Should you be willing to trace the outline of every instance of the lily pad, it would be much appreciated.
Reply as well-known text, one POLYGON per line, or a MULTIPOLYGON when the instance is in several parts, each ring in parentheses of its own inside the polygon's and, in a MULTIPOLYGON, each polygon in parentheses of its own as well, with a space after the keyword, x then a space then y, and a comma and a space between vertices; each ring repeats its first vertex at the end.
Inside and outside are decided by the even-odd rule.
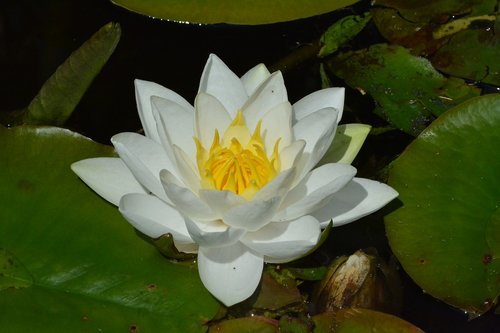
POLYGON ((340 310, 336 312, 326 312, 313 317, 315 325, 314 333, 325 333, 329 332, 344 333, 370 333, 374 332, 383 333, 412 333, 423 332, 419 328, 404 320, 392 315, 372 310, 357 308, 349 308, 340 310))
POLYGON ((464 30, 457 33, 450 38, 449 42, 438 50, 431 60, 434 66, 439 70, 447 74, 463 78, 500 86, 500 49, 498 45, 500 45, 500 29, 495 30, 492 28, 479 30, 472 29, 464 30))
POLYGON ((386 231, 392 249, 406 271, 420 287, 433 296, 474 315, 482 314, 494 306, 500 294, 500 230, 498 219, 500 203, 500 156, 497 151, 500 140, 500 94, 494 94, 472 99, 445 113, 425 130, 420 135, 395 162, 390 172, 389 184, 398 191, 403 206, 386 217, 386 231))
POLYGON ((216 314, 219 305, 201 284, 195 266, 175 264, 164 259, 154 246, 141 239, 115 208, 94 194, 68 168, 72 162, 89 157, 113 155, 113 150, 68 130, 51 127, 35 127, 21 126, 8 129, 0 126, 0 172, 1 178, 0 197, 2 201, 0 208, 0 262, 6 263, 0 269, 0 326, 4 332, 71 332, 95 331, 118 332, 150 332, 167 331, 204 332, 203 324, 216 314))
POLYGON ((416 136, 436 117, 451 108, 472 97, 479 95, 479 89, 465 84, 462 80, 454 78, 448 79, 434 69, 428 60, 411 55, 407 49, 396 45, 378 44, 366 49, 340 54, 327 62, 328 68, 337 76, 345 80, 348 85, 372 96, 376 103, 375 113, 384 118, 397 128, 409 134, 416 136))
POLYGON ((110 0, 115 4, 135 12, 152 17, 186 23, 197 23, 208 24, 221 23, 255 25, 289 21, 322 14, 354 4, 360 0, 319 0, 312 2, 305 0, 256 0, 252 1, 236 0, 207 0, 201 2, 197 0, 110 0))

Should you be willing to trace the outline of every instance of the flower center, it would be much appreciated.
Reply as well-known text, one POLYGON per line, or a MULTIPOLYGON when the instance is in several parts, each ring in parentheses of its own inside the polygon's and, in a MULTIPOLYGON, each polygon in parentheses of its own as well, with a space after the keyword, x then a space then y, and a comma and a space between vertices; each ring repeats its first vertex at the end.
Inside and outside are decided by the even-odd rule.
POLYGON ((194 138, 197 148, 197 163, 203 188, 222 190, 229 190, 249 200, 253 197, 256 192, 276 176, 280 167, 280 159, 278 153, 278 146, 280 139, 275 142, 272 154, 268 157, 265 149, 265 145, 260 133, 261 122, 260 120, 251 136, 241 113, 240 111, 225 132, 221 141, 218 131, 215 130, 213 141, 208 153, 198 139, 194 138))

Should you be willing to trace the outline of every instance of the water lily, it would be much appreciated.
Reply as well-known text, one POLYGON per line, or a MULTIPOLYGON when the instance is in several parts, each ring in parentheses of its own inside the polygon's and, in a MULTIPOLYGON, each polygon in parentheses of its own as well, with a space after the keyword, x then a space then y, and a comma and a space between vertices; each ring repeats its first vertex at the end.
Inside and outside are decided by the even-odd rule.
MULTIPOLYGON (((199 274, 204 285, 217 298, 229 307, 251 296, 259 284, 264 262, 277 263, 289 262, 303 255, 316 245, 322 228, 332 221, 333 225, 341 225, 353 221, 378 209, 398 195, 393 189, 382 183, 355 177, 356 169, 347 163, 327 163, 314 168, 331 145, 342 114, 344 99, 344 88, 324 89, 308 95, 292 106, 288 99, 282 75, 279 71, 271 74, 264 65, 258 65, 239 78, 216 55, 210 55, 202 75, 194 106, 173 91, 152 82, 135 80, 137 105, 145 136, 135 133, 121 133, 112 137, 112 142, 120 158, 98 158, 83 160, 72 165, 73 171, 98 194, 118 207, 124 217, 138 230, 153 238, 169 233, 173 236, 175 245, 180 251, 197 253, 199 274)), ((353 140, 353 145, 359 144, 359 140, 353 140)))

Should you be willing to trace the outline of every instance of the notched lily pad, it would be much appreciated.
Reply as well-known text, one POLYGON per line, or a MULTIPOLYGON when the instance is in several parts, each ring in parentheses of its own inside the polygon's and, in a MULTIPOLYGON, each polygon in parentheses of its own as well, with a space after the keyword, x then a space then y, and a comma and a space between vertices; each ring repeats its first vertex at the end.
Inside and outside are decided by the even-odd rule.
POLYGON ((494 306, 500 294, 500 231, 498 213, 500 202, 500 156, 497 151, 500 140, 500 93, 474 98, 445 113, 425 130, 421 134, 394 163, 390 172, 389 184, 398 191, 403 206, 386 217, 386 231, 392 249, 405 270, 421 288, 431 295, 467 312, 473 317, 482 314, 494 306))
MULTIPOLYGON (((0 253, 0 262, 14 263, 0 270, 0 274, 7 272, 9 279, 7 286, 25 286, 31 284, 30 288, 8 288, 0 291, 0 326, 4 332, 38 332, 42 326, 44 331, 59 332, 104 331, 119 332, 132 327, 137 331, 202 332, 204 323, 212 318, 220 306, 203 286, 196 270, 189 266, 175 264, 162 257, 154 247, 140 238, 114 207, 92 192, 70 169, 71 163, 85 158, 115 155, 111 147, 102 145, 69 130, 53 127, 19 126, 7 129, 0 125, 0 173, 1 177, 0 196, 0 246, 9 251, 0 253)), ((3 288, 6 279, 0 279, 3 288)))
POLYGON ((375 113, 406 133, 416 136, 434 119, 447 110, 474 96, 478 96, 480 92, 478 88, 467 85, 462 80, 452 79, 452 82, 434 69, 428 60, 413 56, 407 49, 395 45, 377 44, 367 49, 339 54, 327 62, 329 68, 333 74, 345 80, 348 85, 372 96, 376 103, 375 113))
POLYGON ((173 238, 171 234, 164 234, 158 238, 151 240, 152 242, 157 248, 161 254, 170 259, 181 260, 191 260, 196 259, 197 254, 180 252, 175 246, 173 238))
POLYGON ((33 278, 28 270, 13 254, 6 250, 0 248, 0 292, 5 289, 10 288, 23 288, 31 286, 33 282, 33 278))

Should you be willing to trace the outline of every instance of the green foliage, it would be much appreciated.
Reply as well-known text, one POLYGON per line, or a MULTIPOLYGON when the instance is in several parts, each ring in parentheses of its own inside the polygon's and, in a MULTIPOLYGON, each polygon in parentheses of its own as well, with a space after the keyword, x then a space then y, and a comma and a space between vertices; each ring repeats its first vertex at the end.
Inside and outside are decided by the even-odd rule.
POLYGON ((416 136, 435 118, 448 109, 472 97, 479 95, 479 89, 467 85, 460 79, 448 79, 434 69, 426 59, 411 55, 407 49, 396 45, 376 44, 367 49, 340 54, 327 62, 330 69, 335 75, 345 80, 351 87, 355 87, 372 96, 376 103, 375 113, 384 118, 396 127, 409 134, 416 136))
POLYGON ((209 24, 218 23, 240 24, 255 25, 295 20, 325 13, 354 4, 360 0, 317 0, 313 2, 305 0, 256 0, 252 1, 222 0, 207 0, 201 2, 197 0, 110 0, 114 3, 129 10, 145 15, 163 19, 183 22, 209 24))
POLYGON ((357 308, 352 308, 348 309, 343 309, 336 312, 329 312, 314 316, 313 318, 315 325, 314 333, 325 333, 329 332, 344 333, 370 333, 374 332, 381 333, 413 333, 424 332, 415 326, 395 316, 372 310, 357 308))
POLYGON ((319 57, 324 57, 336 52, 338 48, 356 36, 366 25, 371 20, 371 16, 368 12, 361 16, 353 15, 345 17, 336 22, 326 30, 324 34, 321 36, 320 41, 321 48, 318 54, 319 57))
POLYGON ((497 151, 500 137, 500 94, 484 96, 469 100, 444 114, 424 131, 420 135, 395 162, 390 173, 389 184, 399 192, 403 206, 386 217, 386 229, 391 247, 406 271, 427 293, 452 305, 473 314, 482 314, 492 307, 500 294, 500 228, 499 224, 500 182, 500 156, 497 151))
POLYGON ((20 126, 9 129, 0 126, 0 172, 2 176, 0 216, 0 317, 0 326, 4 332, 71 332, 104 331, 117 332, 130 330, 154 332, 168 331, 203 332, 203 324, 214 316, 219 306, 201 284, 195 266, 173 264, 161 256, 155 247, 142 240, 119 214, 118 210, 90 191, 69 168, 72 162, 90 157, 114 155, 113 149, 61 128, 20 126))
POLYGON ((113 52, 120 38, 121 32, 120 24, 115 23, 108 23, 96 33, 68 58, 44 84, 38 94, 29 105, 22 118, 22 123, 34 125, 49 125, 60 126, 67 120, 91 83, 100 71, 113 52))

